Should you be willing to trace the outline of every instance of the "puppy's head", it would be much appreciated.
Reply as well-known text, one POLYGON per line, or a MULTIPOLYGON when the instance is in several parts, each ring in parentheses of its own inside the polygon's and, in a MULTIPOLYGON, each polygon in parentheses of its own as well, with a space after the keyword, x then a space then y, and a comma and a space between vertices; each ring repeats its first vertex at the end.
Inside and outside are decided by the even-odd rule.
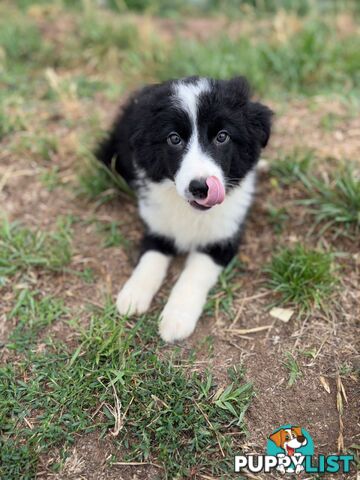
POLYGON ((237 186, 258 160, 261 148, 267 144, 270 135, 271 111, 262 104, 251 101, 248 84, 242 76, 226 81, 195 77, 183 79, 145 88, 133 101, 136 121, 131 140, 137 164, 154 181, 169 179, 174 182, 178 194, 193 207, 202 210, 206 210, 224 201, 227 194, 233 187, 237 186))

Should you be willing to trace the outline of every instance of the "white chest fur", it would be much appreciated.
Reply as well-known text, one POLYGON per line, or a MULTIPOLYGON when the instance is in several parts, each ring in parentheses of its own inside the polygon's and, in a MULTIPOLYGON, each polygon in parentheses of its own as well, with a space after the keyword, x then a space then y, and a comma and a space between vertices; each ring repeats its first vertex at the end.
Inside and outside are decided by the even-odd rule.
POLYGON ((232 237, 238 230, 251 204, 255 186, 255 171, 250 171, 238 187, 233 188, 227 196, 222 204, 218 205, 207 211, 199 211, 190 206, 177 192, 173 183, 169 180, 159 183, 146 183, 146 189, 140 194, 139 206, 140 214, 152 233, 172 238, 180 251, 188 251, 232 237))

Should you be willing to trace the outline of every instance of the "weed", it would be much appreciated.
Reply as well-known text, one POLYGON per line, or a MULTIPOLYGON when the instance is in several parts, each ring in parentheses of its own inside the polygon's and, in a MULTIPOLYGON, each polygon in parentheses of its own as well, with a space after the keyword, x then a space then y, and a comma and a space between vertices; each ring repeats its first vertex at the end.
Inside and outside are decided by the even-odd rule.
POLYGON ((78 275, 85 283, 89 284, 94 283, 95 279, 95 273, 93 269, 89 267, 86 267, 85 269, 78 273, 78 275))
POLYGON ((23 121, 21 117, 17 115, 13 115, 4 108, 3 105, 0 105, 0 141, 4 139, 8 135, 13 133, 17 131, 23 130, 25 126, 23 121))
POLYGON ((343 117, 335 113, 331 112, 329 112, 322 116, 320 121, 320 125, 322 129, 329 132, 333 131, 336 126, 342 121, 343 117))
POLYGON ((352 364, 345 362, 343 363, 341 363, 338 368, 339 374, 340 376, 345 377, 351 375, 352 373, 356 372, 356 369, 354 368, 352 364))
POLYGON ((241 38, 235 41, 225 37, 221 37, 205 43, 200 43, 193 41, 186 42, 186 47, 184 43, 177 42, 170 53, 154 65, 155 75, 162 80, 169 78, 188 76, 193 75, 208 76, 216 78, 228 78, 233 77, 242 73, 247 76, 252 85, 261 92, 265 91, 265 79, 264 70, 260 71, 261 57, 261 53, 259 49, 251 44, 248 38, 241 38), (239 73, 239 64, 243 66, 239 73), (210 50, 213 55, 208 55, 210 50))
POLYGON ((284 363, 285 367, 289 370, 289 378, 288 383, 289 387, 293 386, 296 382, 302 375, 299 365, 297 361, 293 355, 289 352, 286 352, 286 360, 284 363))
POLYGON ((14 307, 8 317, 10 319, 14 317, 18 320, 16 328, 12 332, 10 336, 10 343, 7 345, 9 349, 20 350, 31 348, 36 340, 39 333, 46 327, 50 325, 66 312, 62 301, 47 296, 39 299, 39 293, 24 289, 19 294, 14 307))
POLYGON ((47 189, 50 193, 51 192, 61 184, 61 182, 59 176, 59 166, 55 166, 50 169, 45 170, 41 175, 40 179, 42 183, 47 189))
POLYGON ((120 246, 124 246, 128 247, 129 244, 127 240, 123 235, 120 230, 120 223, 114 221, 107 223, 98 223, 98 231, 104 235, 104 240, 103 244, 104 248, 115 247, 120 246))
POLYGON ((310 348, 306 350, 304 350, 301 352, 305 357, 310 358, 314 360, 316 357, 317 351, 318 350, 314 348, 310 348))
POLYGON ((268 283, 270 288, 274 289, 280 296, 279 303, 291 303, 299 306, 302 311, 308 311, 314 307, 324 307, 323 302, 330 296, 333 291, 336 280, 332 272, 332 256, 331 254, 309 249, 298 243, 294 248, 284 248, 274 255, 271 262, 265 269, 270 277, 268 283))
POLYGON ((310 150, 306 151, 298 150, 294 150, 294 152, 286 155, 271 163, 270 170, 270 174, 275 177, 283 185, 290 185, 306 176, 313 161, 313 152, 310 150))
POLYGON ((32 60, 34 56, 41 48, 41 37, 37 28, 32 24, 24 19, 15 19, 14 16, 11 20, 3 18, 0 24, 0 44, 4 52, 5 60, 9 62, 24 62, 32 60))
POLYGON ((105 90, 107 87, 107 83, 97 80, 85 77, 86 76, 76 76, 74 80, 76 87, 76 91, 79 98, 90 98, 94 97, 97 92, 105 90))
MULTIPOLYGON (((11 147, 11 151, 19 155, 27 155, 31 154, 35 157, 40 160, 44 160, 49 163, 52 159, 54 154, 58 152, 58 141, 56 137, 49 135, 44 135, 37 133, 39 132, 34 133, 24 132, 19 139, 17 139, 11 147)), ((55 172, 56 167, 54 167, 55 172)))
POLYGON ((315 178, 303 178, 303 181, 311 197, 299 203, 309 207, 310 211, 314 216, 317 224, 324 222, 326 223, 322 228, 322 232, 334 226, 343 228, 338 230, 339 235, 346 233, 352 228, 358 233, 360 229, 360 178, 355 169, 348 167, 335 173, 326 180, 322 180, 315 178))
MULTIPOLYGON (((21 444, 13 440, 6 439, 2 436, 0 439, 0 474, 2 479, 21 479, 28 480, 36 478, 36 471, 37 455, 34 447, 30 447, 25 444, 21 444)), ((1 386, 1 379, 0 382, 0 387, 1 386)))
MULTIPOLYGON (((77 25, 78 36, 72 36, 69 40, 65 50, 62 55, 64 64, 73 64, 78 63, 79 58, 92 65, 100 66, 106 64, 114 67, 115 65, 119 66, 130 52, 138 50, 140 45, 138 29, 134 23, 122 20, 120 16, 116 19, 103 15, 99 15, 99 11, 90 8, 85 14, 77 17, 78 27, 77 25)), ((84 82, 78 82, 78 89, 84 87, 84 82)), ((88 90, 89 85, 85 85, 85 89, 88 90)))
POLYGON ((57 226, 57 230, 51 233, 47 233, 39 231, 36 232, 21 226, 18 222, 10 223, 5 219, 0 222, 0 277, 5 278, 11 276, 20 271, 24 271, 34 267, 40 267, 51 270, 58 270, 69 263, 71 259, 71 232, 69 222, 65 219, 59 219, 57 226))
POLYGON ((93 157, 87 152, 78 175, 78 184, 77 193, 93 200, 97 199, 100 203, 104 203, 110 200, 116 196, 118 191, 122 192, 131 197, 134 198, 134 193, 122 177, 113 169, 109 169, 93 157))
POLYGON ((3 53, 2 58, 0 58, 9 70, 23 72, 27 67, 45 65, 52 62, 53 56, 52 46, 42 39, 39 29, 24 15, 15 14, 12 10, 4 9, 1 16, 0 23, 0 46, 3 53))
POLYGON ((269 204, 267 206, 267 212, 269 217, 269 221, 270 223, 273 227, 274 231, 277 235, 281 233, 283 229, 284 223, 288 220, 289 216, 286 209, 284 207, 280 208, 274 207, 273 205, 269 204))

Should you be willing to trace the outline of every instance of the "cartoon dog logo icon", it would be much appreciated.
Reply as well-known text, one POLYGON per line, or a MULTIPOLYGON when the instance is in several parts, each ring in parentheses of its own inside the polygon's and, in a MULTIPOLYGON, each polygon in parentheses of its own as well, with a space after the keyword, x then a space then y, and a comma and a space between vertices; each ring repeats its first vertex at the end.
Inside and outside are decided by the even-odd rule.
MULTIPOLYGON (((277 456, 280 457, 288 456, 291 457, 301 456, 301 453, 297 453, 296 450, 306 445, 307 444, 307 440, 303 433, 302 428, 298 426, 291 426, 288 428, 282 428, 270 435, 269 438, 271 440, 275 443, 278 448, 282 449, 286 453, 278 453, 277 456)), ((302 465, 296 465, 295 473, 299 473, 305 469, 302 465)), ((279 465, 278 470, 283 474, 285 473, 285 469, 284 465, 279 465)), ((288 469, 287 473, 295 470, 288 469)))

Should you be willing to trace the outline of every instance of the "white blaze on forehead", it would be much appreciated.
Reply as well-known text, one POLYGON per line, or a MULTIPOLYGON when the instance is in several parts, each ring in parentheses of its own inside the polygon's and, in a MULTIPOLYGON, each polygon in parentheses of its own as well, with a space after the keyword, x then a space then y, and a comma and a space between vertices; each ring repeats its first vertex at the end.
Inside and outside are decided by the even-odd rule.
POLYGON ((208 79, 200 79, 195 83, 188 83, 180 82, 176 83, 175 88, 175 100, 178 105, 189 114, 189 115, 194 127, 196 128, 197 120, 197 113, 198 99, 201 94, 210 91, 210 84, 208 79))
POLYGON ((200 79, 194 83, 189 83, 179 82, 175 84, 174 101, 177 106, 189 114, 192 126, 192 134, 179 169, 175 177, 175 182, 178 193, 182 196, 186 197, 189 184, 194 179, 206 178, 212 176, 217 177, 224 185, 223 173, 221 169, 211 157, 203 151, 199 142, 199 137, 197 117, 199 96, 203 93, 210 92, 211 88, 210 83, 208 79, 200 79))

